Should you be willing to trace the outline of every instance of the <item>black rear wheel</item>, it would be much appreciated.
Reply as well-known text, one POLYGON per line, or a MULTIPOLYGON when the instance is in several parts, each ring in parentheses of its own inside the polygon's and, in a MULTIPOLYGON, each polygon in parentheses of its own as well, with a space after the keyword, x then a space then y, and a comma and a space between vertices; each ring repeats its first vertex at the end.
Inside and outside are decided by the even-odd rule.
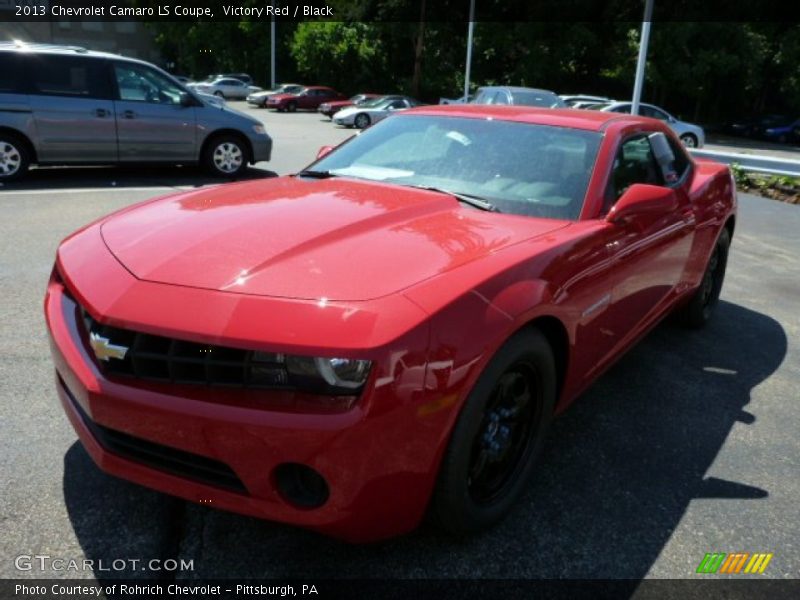
POLYGON ((687 325, 692 328, 702 328, 710 319, 714 309, 718 302, 725 275, 730 243, 731 241, 729 231, 725 227, 721 232, 710 257, 701 283, 687 305, 683 308, 682 315, 687 325))
POLYGON ((485 528, 502 519, 509 511, 531 477, 535 462, 551 420, 556 396, 556 369, 552 351, 545 337, 538 330, 532 329, 517 333, 500 349, 487 366, 467 399, 454 428, 440 471, 431 509, 435 518, 444 529, 456 534, 468 534, 485 528))
POLYGON ((23 176, 28 169, 30 162, 30 158, 27 145, 20 137, 8 133, 0 132, 0 181, 10 181, 23 176))

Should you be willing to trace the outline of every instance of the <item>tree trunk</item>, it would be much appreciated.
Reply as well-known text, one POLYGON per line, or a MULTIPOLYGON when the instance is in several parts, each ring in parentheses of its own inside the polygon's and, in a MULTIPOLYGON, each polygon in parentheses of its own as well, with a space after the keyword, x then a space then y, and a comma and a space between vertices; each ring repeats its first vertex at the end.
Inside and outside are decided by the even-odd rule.
POLYGON ((414 69, 411 84, 411 95, 418 98, 420 91, 420 87, 422 63, 422 58, 424 46, 425 12, 426 0, 421 0, 420 18, 415 47, 415 52, 414 69))

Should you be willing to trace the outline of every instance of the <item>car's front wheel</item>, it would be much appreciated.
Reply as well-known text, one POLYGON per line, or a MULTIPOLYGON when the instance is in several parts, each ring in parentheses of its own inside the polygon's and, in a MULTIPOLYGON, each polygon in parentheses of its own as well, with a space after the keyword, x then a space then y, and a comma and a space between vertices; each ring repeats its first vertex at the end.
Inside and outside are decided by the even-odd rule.
POLYGON ((364 113, 361 113, 355 116, 354 123, 355 127, 361 129, 365 129, 371 124, 371 120, 368 114, 364 113))
POLYGON ((698 145, 698 139, 694 134, 688 133, 680 136, 680 140, 686 148, 696 148, 698 145))
POLYGON ((214 96, 224 99, 224 93, 221 91, 218 90, 214 92, 214 96))
POLYGON ((683 309, 683 316, 687 325, 692 328, 699 328, 704 326, 710 319, 714 308, 718 302, 725 275, 730 243, 731 241, 730 234, 727 228, 723 228, 709 260, 700 286, 683 309))
POLYGON ((297 106, 296 102, 292 101, 286 105, 287 110, 290 112, 294 112, 297 110, 297 106))
POLYGON ((22 177, 29 167, 30 161, 26 144, 17 136, 10 134, 0 132, 0 181, 9 181, 22 177))
POLYGON ((522 330, 508 340, 487 365, 465 402, 455 426, 447 449, 443 458, 431 507, 434 519, 446 530, 457 535, 466 535, 493 525, 505 516, 524 489, 533 472, 534 464, 551 421, 556 397, 556 371, 553 353, 547 339, 536 329, 522 330))
POLYGON ((203 163, 210 172, 216 176, 225 177, 234 177, 241 174, 247 167, 248 160, 247 147, 239 137, 232 135, 220 135, 209 141, 204 150, 203 163))

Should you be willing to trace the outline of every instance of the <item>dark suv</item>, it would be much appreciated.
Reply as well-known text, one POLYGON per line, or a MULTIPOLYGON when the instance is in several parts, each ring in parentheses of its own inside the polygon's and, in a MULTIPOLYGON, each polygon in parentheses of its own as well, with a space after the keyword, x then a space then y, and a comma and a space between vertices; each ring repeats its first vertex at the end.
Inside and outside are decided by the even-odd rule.
POLYGON ((216 175, 231 177, 241 173, 249 164, 270 159, 272 144, 262 122, 226 107, 209 104, 163 71, 148 63, 111 54, 89 51, 80 48, 0 42, 0 182, 22 177, 30 164, 44 165, 142 163, 202 164, 216 175))

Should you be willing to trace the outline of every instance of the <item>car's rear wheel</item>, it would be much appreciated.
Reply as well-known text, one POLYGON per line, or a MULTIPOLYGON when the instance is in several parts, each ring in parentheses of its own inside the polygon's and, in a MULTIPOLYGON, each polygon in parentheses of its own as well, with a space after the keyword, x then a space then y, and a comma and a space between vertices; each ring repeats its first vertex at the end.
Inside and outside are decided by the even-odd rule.
POLYGON ((360 129, 365 129, 371 124, 371 120, 369 115, 365 113, 359 113, 354 119, 354 126, 360 129))
POLYGON ((698 145, 698 141, 697 137, 693 134, 687 133, 689 134, 684 134, 680 136, 680 140, 686 148, 696 148, 698 145))
POLYGON ((30 164, 30 158, 27 145, 19 137, 12 134, 0 132, 0 181, 10 181, 18 178, 24 175, 30 164))
POLYGON ((294 112, 297 110, 297 106, 296 102, 292 101, 288 103, 286 107, 289 112, 294 112))
POLYGON ((718 302, 725 275, 730 243, 730 233, 724 227, 716 243, 706 268, 701 284, 682 311, 685 322, 691 328, 701 328, 710 320, 714 308, 718 302))
POLYGON ((556 374, 555 361, 549 344, 539 330, 531 329, 516 333, 492 358, 469 395, 455 425, 448 447, 443 458, 431 507, 432 516, 445 530, 458 535, 473 533, 496 523, 506 515, 523 490, 533 472, 534 464, 551 421, 556 397, 556 374))
POLYGON ((225 177, 235 177, 239 175, 247 168, 248 160, 248 149, 242 139, 234 135, 224 134, 215 137, 209 141, 204 150, 203 162, 208 170, 216 176, 225 177))

